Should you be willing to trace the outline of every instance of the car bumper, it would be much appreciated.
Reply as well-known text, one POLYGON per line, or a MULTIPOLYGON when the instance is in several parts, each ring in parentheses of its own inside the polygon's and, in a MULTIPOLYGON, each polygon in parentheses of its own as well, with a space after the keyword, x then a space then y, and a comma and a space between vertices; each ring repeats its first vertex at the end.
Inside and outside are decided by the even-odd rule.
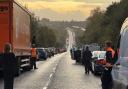
POLYGON ((104 69, 105 68, 101 65, 95 64, 95 68, 94 66, 95 70, 95 72, 102 73, 104 69))

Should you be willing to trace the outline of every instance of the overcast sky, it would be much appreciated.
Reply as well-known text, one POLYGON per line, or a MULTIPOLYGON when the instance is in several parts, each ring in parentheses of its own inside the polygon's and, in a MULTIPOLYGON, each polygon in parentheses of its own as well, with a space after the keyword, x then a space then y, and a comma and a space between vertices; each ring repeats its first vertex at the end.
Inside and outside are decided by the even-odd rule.
POLYGON ((91 10, 92 10, 97 7, 102 7, 100 8, 104 9, 113 2, 117 1, 116 2, 120 1, 121 0, 15 0, 17 1, 23 5, 26 5, 29 9, 30 11, 36 13, 34 14, 40 18, 49 18, 51 20, 65 20, 63 21, 69 20, 67 21, 71 20, 75 20, 79 21, 84 20, 90 15, 91 10))

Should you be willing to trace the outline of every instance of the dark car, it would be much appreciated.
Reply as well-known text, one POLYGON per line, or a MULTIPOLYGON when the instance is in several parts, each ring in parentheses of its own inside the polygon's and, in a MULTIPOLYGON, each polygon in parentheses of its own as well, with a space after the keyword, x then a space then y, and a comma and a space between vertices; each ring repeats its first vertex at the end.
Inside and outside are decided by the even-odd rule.
POLYGON ((38 59, 41 60, 41 59, 46 60, 47 58, 47 54, 44 48, 37 48, 38 54, 38 59))
POLYGON ((104 65, 106 61, 105 62, 105 57, 106 51, 93 51, 92 54, 93 54, 92 59, 93 59, 92 64, 92 68, 94 72, 94 74, 101 74, 104 69, 104 66, 102 65, 104 65))
POLYGON ((81 63, 81 49, 73 48, 70 50, 71 57, 73 61, 74 59, 77 63, 81 63))

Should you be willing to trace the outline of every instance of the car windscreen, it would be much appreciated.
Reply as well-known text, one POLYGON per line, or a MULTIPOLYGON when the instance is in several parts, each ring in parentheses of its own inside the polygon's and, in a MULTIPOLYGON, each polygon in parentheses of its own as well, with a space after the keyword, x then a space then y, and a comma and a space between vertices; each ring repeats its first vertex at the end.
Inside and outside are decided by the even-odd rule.
POLYGON ((98 57, 98 52, 94 52, 93 54, 93 58, 96 57, 98 57))
POLYGON ((105 58, 105 52, 101 52, 100 54, 99 52, 99 58, 105 58))
POLYGON ((44 50, 42 49, 37 49, 39 53, 40 52, 44 52, 44 50))

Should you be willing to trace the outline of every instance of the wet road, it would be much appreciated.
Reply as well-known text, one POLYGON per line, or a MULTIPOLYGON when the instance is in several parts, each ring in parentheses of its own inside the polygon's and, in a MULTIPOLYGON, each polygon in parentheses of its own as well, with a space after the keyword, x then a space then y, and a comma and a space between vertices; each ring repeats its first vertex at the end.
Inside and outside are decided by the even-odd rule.
MULTIPOLYGON (((84 67, 82 65, 76 64, 75 65, 75 61, 71 60, 69 53, 62 53, 64 54, 57 55, 52 58, 51 58, 46 61, 42 61, 37 63, 38 67, 38 69, 37 70, 33 70, 22 73, 19 77, 15 78, 15 80, 14 89, 101 89, 100 86, 100 78, 98 77, 93 76, 92 74, 88 75, 87 76, 84 72, 84 67)), ((0 89, 3 89, 3 81, 1 78, 0 83, 0 89)))

